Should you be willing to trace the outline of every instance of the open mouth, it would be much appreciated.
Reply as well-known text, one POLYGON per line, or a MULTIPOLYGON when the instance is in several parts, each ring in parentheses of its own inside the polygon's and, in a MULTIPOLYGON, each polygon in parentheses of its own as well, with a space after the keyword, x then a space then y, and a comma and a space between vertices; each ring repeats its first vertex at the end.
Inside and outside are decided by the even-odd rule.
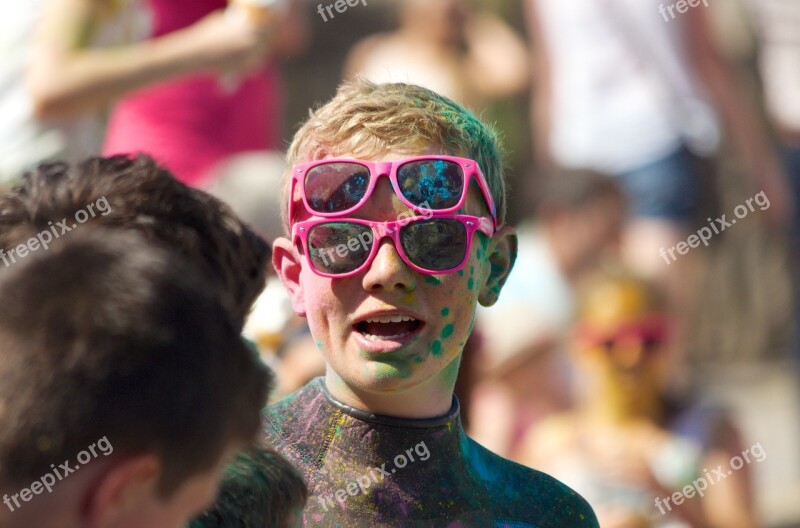
POLYGON ((373 341, 399 340, 410 336, 416 333, 420 330, 424 323, 410 316, 401 314, 373 316, 355 324, 354 329, 368 340, 373 341))

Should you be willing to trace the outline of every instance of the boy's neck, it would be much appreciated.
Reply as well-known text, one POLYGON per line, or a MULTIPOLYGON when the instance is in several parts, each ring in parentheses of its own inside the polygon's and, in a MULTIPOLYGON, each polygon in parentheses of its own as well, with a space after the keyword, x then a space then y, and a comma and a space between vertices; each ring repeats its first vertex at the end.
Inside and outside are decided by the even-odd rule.
POLYGON ((21 508, 15 508, 12 500, 13 513, 7 506, 0 503, 1 508, 0 513, 0 528, 28 528, 32 527, 43 528, 71 528, 80 526, 77 520, 70 514, 74 512, 67 511, 60 505, 53 501, 35 500, 44 498, 40 495, 34 497, 30 502, 21 504, 21 508))
POLYGON ((406 391, 378 394, 361 390, 350 386, 330 368, 326 374, 325 383, 332 397, 346 405, 375 414, 403 418, 430 418, 444 415, 450 410, 455 386, 455 378, 450 371, 455 368, 457 373, 458 361, 455 362, 424 383, 406 391))

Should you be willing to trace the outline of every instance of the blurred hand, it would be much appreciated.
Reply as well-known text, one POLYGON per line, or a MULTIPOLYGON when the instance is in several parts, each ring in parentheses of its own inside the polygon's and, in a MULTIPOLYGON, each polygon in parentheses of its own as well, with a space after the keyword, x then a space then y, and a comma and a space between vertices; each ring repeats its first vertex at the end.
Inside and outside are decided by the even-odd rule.
POLYGON ((243 13, 232 13, 222 9, 211 13, 187 29, 199 59, 205 68, 218 73, 244 73, 262 64, 270 50, 274 30, 272 26, 259 24, 243 13))

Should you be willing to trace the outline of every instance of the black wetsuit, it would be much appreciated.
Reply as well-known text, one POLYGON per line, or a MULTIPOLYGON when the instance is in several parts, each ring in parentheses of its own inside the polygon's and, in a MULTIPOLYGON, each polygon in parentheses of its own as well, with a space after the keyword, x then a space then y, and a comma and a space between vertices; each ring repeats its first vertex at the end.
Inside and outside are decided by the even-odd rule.
POLYGON ((303 515, 307 526, 354 528, 393 527, 494 528, 577 528, 598 526, 594 513, 583 498, 553 478, 495 455, 468 438, 461 427, 458 402, 455 397, 450 411, 445 416, 429 419, 405 419, 374 415, 351 408, 333 399, 321 378, 317 378, 296 393, 269 407, 265 413, 264 440, 287 456, 303 473, 309 486, 309 499, 303 515))

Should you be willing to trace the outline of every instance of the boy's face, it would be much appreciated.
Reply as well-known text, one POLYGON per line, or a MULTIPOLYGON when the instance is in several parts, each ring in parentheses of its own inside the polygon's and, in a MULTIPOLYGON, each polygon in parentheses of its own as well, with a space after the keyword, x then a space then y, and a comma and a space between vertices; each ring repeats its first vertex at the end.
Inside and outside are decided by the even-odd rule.
MULTIPOLYGON (((425 383, 439 383, 443 389, 452 390, 462 348, 471 331, 477 302, 488 306, 494 303, 515 258, 517 238, 507 226, 490 239, 482 233, 475 233, 467 265, 459 272, 441 275, 425 275, 411 269, 403 262, 390 238, 381 239, 376 259, 362 273, 346 278, 327 278, 315 274, 298 248, 285 238, 275 241, 274 263, 291 296, 295 310, 308 318, 310 329, 328 364, 328 376, 340 379, 353 389, 375 394, 407 391, 425 383)), ((414 214, 395 195, 388 178, 380 178, 373 195, 352 217, 377 221, 395 221, 401 215, 414 214)), ((394 161, 411 155, 390 153, 375 160, 394 161)), ((469 204, 482 195, 476 189, 471 189, 469 204)), ((484 215, 468 205, 461 213, 484 215)), ((296 220, 311 219, 304 211, 296 220)))

